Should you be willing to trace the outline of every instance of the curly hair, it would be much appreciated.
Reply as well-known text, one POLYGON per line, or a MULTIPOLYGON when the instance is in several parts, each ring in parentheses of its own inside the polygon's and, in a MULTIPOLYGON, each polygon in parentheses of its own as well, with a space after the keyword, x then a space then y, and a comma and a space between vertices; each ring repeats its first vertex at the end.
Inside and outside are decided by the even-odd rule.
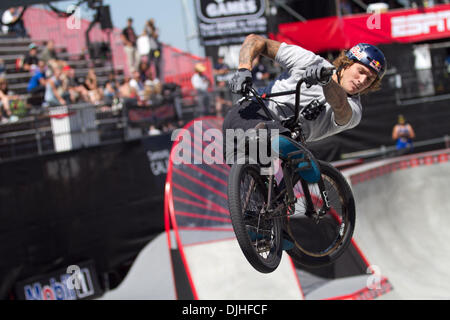
MULTIPOLYGON (((355 61, 351 59, 346 56, 345 51, 341 51, 340 55, 332 62, 333 64, 339 72, 339 76, 340 78, 342 72, 349 67, 355 63, 355 61)), ((381 87, 381 78, 377 76, 377 77, 370 86, 361 92, 360 94, 366 94, 379 90, 381 87)))

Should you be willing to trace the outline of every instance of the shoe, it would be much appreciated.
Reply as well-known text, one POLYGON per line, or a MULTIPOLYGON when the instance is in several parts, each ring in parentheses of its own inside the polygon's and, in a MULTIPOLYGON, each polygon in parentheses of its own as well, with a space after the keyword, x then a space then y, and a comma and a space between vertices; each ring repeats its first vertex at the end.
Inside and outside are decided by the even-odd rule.
POLYGON ((282 243, 282 250, 290 250, 294 248, 294 243, 289 235, 283 229, 281 237, 282 243))
MULTIPOLYGON (((282 237, 282 250, 290 250, 294 248, 294 243, 286 238, 284 237, 282 237)), ((253 232, 255 231, 249 230, 248 233, 252 242, 258 240, 259 241, 264 239, 264 235, 253 232)))
MULTIPOLYGON (((300 161, 297 166, 299 175, 305 180, 310 183, 315 183, 319 181, 320 177, 320 171, 315 163, 311 161, 306 160, 304 161, 300 161)), ((284 158, 288 157, 290 153, 299 151, 299 149, 291 140, 284 136, 280 135, 272 138, 272 147, 273 151, 278 150, 279 155, 284 158)), ((304 153, 297 153, 290 158, 300 160, 305 158, 304 153)))
POLYGON ((252 241, 260 240, 264 239, 264 235, 262 234, 257 233, 251 230, 249 230, 248 233, 251 240, 252 241))
POLYGON ((284 238, 282 238, 282 250, 286 251, 289 250, 293 249, 294 247, 294 243, 284 238))

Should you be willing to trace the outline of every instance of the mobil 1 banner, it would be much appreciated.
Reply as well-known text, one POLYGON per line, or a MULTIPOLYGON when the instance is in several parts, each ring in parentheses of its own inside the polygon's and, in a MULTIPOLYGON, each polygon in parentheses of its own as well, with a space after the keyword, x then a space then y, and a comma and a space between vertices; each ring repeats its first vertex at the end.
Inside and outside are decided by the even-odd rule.
POLYGON ((201 39, 204 46, 217 46, 236 43, 241 43, 247 34, 253 33, 260 34, 265 34, 267 31, 267 20, 264 15, 265 11, 265 0, 196 0, 196 9, 201 39))
POLYGON ((93 260, 77 263, 79 264, 70 265, 65 268, 57 270, 51 273, 39 275, 16 283, 15 288, 16 298, 19 300, 79 300, 92 299, 100 296, 104 293, 100 285, 95 266, 93 260))

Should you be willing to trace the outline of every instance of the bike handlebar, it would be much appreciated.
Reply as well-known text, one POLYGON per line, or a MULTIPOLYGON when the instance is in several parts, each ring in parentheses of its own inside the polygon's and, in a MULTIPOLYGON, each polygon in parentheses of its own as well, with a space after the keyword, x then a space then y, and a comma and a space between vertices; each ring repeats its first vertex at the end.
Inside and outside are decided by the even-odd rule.
POLYGON ((318 80, 322 81, 327 80, 327 78, 331 77, 333 75, 335 68, 336 67, 330 67, 328 68, 323 68, 321 71, 320 78, 322 78, 318 80))
MULTIPOLYGON (((305 78, 301 78, 297 83, 295 90, 279 92, 259 95, 254 88, 250 85, 244 87, 244 92, 251 92, 253 95, 261 105, 261 106, 268 117, 275 120, 272 114, 265 104, 263 100, 265 98, 269 98, 278 96, 282 96, 291 94, 295 94, 295 104, 294 121, 292 121, 292 125, 293 124, 297 123, 300 112, 300 89, 301 85, 305 82, 305 78)), ((328 79, 328 78, 332 76, 335 69, 336 68, 332 67, 328 68, 322 68, 319 81, 324 81, 328 79)))

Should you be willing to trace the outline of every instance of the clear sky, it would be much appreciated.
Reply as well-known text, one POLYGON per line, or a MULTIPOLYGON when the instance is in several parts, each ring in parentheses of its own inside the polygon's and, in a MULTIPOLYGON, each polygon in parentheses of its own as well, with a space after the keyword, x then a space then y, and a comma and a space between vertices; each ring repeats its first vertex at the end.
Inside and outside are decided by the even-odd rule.
MULTIPOLYGON (((113 26, 120 28, 125 28, 127 17, 132 17, 134 21, 133 25, 136 33, 139 35, 142 31, 146 20, 153 18, 157 27, 160 32, 160 41, 185 51, 188 51, 199 56, 204 56, 204 49, 200 46, 197 37, 188 41, 185 39, 197 32, 196 27, 196 18, 194 8, 194 0, 186 0, 191 19, 189 24, 188 15, 185 14, 182 0, 103 0, 104 5, 109 5, 113 26)), ((64 1, 55 6, 62 9, 71 4, 76 4, 78 0, 64 1)), ((86 8, 85 4, 82 8, 86 8)))

